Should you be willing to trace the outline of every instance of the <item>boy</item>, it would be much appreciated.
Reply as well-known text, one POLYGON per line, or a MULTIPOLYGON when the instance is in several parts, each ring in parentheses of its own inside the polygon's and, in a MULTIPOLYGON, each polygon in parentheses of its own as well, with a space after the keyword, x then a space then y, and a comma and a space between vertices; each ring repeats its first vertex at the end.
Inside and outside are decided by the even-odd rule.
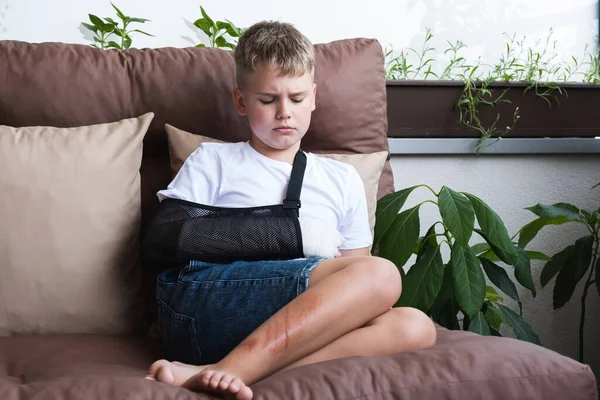
MULTIPOLYGON (((158 322, 169 357, 189 364, 159 360, 150 367, 147 378, 219 395, 232 395, 239 400, 252 399, 251 384, 275 372, 306 364, 355 355, 384 355, 431 346, 435 341, 435 326, 424 313, 412 308, 392 308, 402 292, 399 271, 392 263, 369 254, 371 241, 364 188, 356 171, 348 165, 307 154, 307 164, 302 191, 302 215, 320 218, 335 227, 344 238, 339 257, 326 259, 315 257, 285 261, 239 262, 228 265, 211 264, 194 261, 180 271, 167 271, 159 276, 157 286, 158 322)), ((190 156, 167 190, 158 192, 159 198, 171 197, 223 207, 247 207, 282 203, 294 157, 309 126, 311 113, 315 109, 314 54, 311 42, 288 23, 262 22, 251 26, 242 36, 235 51, 238 87, 233 91, 233 102, 239 114, 247 116, 253 134, 248 143, 222 144, 203 144, 190 156)))

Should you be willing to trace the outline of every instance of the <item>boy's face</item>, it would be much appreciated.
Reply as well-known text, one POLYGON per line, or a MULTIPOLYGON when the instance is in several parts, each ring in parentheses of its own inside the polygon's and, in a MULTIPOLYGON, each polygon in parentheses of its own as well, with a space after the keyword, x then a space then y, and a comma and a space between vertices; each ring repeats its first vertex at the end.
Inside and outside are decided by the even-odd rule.
POLYGON ((265 65, 258 68, 247 77, 245 87, 234 89, 233 95, 236 108, 239 114, 247 116, 253 133, 253 140, 257 139, 269 150, 286 150, 297 146, 308 129, 311 118, 311 113, 315 108, 316 85, 309 73, 299 76, 281 75, 279 67, 271 65, 265 65))

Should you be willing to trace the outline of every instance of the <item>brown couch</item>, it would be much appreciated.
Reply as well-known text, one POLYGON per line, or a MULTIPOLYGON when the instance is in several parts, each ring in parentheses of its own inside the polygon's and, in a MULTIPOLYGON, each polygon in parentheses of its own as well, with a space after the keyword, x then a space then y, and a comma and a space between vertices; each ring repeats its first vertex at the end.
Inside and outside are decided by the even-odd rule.
MULTIPOLYGON (((121 52, 99 50, 86 46, 55 43, 35 44, 4 40, 0 45, 0 124, 12 127, 35 126, 76 127, 114 122, 152 112, 154 117, 144 138, 141 166, 141 230, 152 216, 157 206, 156 191, 166 186, 171 178, 165 122, 190 132, 229 141, 247 140, 250 128, 231 106, 230 93, 234 83, 234 67, 231 52, 212 49, 150 49, 121 52)), ((353 357, 303 367, 276 374, 252 385, 256 399, 543 399, 550 398, 597 399, 596 381, 589 367, 547 349, 510 338, 484 337, 471 333, 438 328, 438 343, 430 349, 382 357, 353 357)), ((153 318, 153 272, 143 271, 142 291, 135 308, 140 322, 129 326, 125 335, 82 324, 62 330, 60 326, 16 329, 13 320, 0 318, 6 337, 0 337, 0 399, 200 399, 212 397, 143 379, 147 366, 161 355, 160 342, 147 334, 153 318)), ((318 97, 311 127, 303 143, 304 150, 323 153, 371 153, 387 149, 386 93, 381 46, 375 40, 356 39, 316 45, 318 97)), ((379 197, 394 190, 390 166, 386 164, 379 183, 379 197)), ((0 275, 8 288, 5 271, 10 267, 2 253, 12 251, 0 242, 0 275)), ((47 295, 38 307, 47 307, 56 316, 64 311, 52 307, 52 297, 47 295)), ((30 252, 36 252, 37 246, 49 246, 52 237, 26 244, 30 252)), ((0 308, 9 309, 15 305, 5 298, 0 284, 0 308)), ((17 141, 0 142, 0 157, 17 141)), ((61 318, 72 322, 81 316, 65 311, 61 318)), ((53 177, 57 182, 72 179, 66 175, 53 177)), ((0 190, 4 197, 7 190, 0 179, 0 190)), ((81 300, 88 294, 78 291, 81 300)), ((101 301, 93 307, 104 308, 101 301)), ((0 201, 0 215, 5 204, 0 201)))

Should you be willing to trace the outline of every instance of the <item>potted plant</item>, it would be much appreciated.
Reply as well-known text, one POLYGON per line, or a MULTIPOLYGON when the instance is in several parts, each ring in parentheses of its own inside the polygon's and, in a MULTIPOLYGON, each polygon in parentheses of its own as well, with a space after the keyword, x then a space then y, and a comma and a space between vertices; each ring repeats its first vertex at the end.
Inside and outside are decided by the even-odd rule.
POLYGON ((396 56, 389 49, 386 53, 388 117, 389 121, 389 137, 406 138, 410 137, 433 138, 453 137, 479 138, 480 147, 485 139, 504 137, 518 138, 531 137, 594 137, 600 133, 600 122, 595 116, 595 106, 600 100, 600 49, 591 50, 587 48, 583 57, 573 57, 566 65, 558 61, 550 40, 550 33, 542 50, 526 49, 523 41, 509 36, 506 45, 506 50, 495 65, 484 65, 479 62, 469 63, 459 54, 466 46, 461 42, 451 43, 444 53, 451 59, 442 71, 436 73, 433 67, 435 50, 428 45, 433 35, 428 29, 421 51, 411 49, 396 56))
POLYGON ((373 253, 390 260, 401 270, 414 253, 417 259, 404 278, 403 290, 397 306, 412 306, 424 311, 436 322, 450 329, 464 329, 487 335, 500 336, 500 326, 504 323, 510 326, 518 339, 540 344, 538 336, 523 317, 521 303, 516 287, 507 271, 495 262, 502 261, 513 268, 511 273, 520 284, 531 291, 534 296, 536 292, 531 274, 530 258, 548 259, 540 253, 526 251, 516 245, 509 236, 502 220, 489 206, 476 196, 465 192, 459 193, 445 186, 438 192, 426 185, 417 185, 386 195, 378 201, 377 206, 373 253), (434 223, 423 237, 419 237, 420 229, 419 209, 427 203, 436 205, 442 220, 434 223), (436 200, 426 200, 413 207, 402 210, 409 195, 418 188, 427 189, 436 200), (515 311, 503 304, 504 298, 493 287, 486 285, 485 275, 502 293, 518 302, 520 311, 515 311), (482 238, 483 242, 471 245, 471 238, 475 234, 482 238), (450 256, 443 260, 442 247, 447 247, 450 256))
MULTIPOLYGON (((568 223, 575 223, 585 226, 589 234, 582 237, 552 256, 547 262, 543 268, 540 279, 541 286, 545 288, 555 276, 553 292, 553 309, 557 310, 570 301, 577 286, 583 280, 583 290, 580 302, 579 345, 578 361, 583 362, 584 346, 584 328, 586 312, 586 300, 590 290, 595 286, 597 292, 600 296, 600 207, 596 210, 585 210, 568 203, 558 203, 550 205, 538 204, 525 208, 535 214, 538 218, 527 224, 520 230, 518 243, 521 248, 527 246, 544 227, 551 225, 562 225, 568 223)), ((599 187, 600 183, 592 188, 599 187)))

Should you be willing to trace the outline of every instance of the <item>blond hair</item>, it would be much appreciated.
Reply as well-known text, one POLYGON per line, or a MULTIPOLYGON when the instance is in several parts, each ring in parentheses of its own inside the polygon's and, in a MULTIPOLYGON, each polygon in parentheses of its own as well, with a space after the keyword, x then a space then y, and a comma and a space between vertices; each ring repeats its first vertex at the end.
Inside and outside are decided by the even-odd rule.
POLYGON ((234 52, 237 83, 240 88, 245 85, 247 76, 261 66, 270 64, 277 66, 283 75, 300 76, 309 72, 314 79, 314 68, 315 64, 314 49, 311 41, 289 23, 270 21, 262 21, 253 25, 246 30, 240 38, 234 52))

